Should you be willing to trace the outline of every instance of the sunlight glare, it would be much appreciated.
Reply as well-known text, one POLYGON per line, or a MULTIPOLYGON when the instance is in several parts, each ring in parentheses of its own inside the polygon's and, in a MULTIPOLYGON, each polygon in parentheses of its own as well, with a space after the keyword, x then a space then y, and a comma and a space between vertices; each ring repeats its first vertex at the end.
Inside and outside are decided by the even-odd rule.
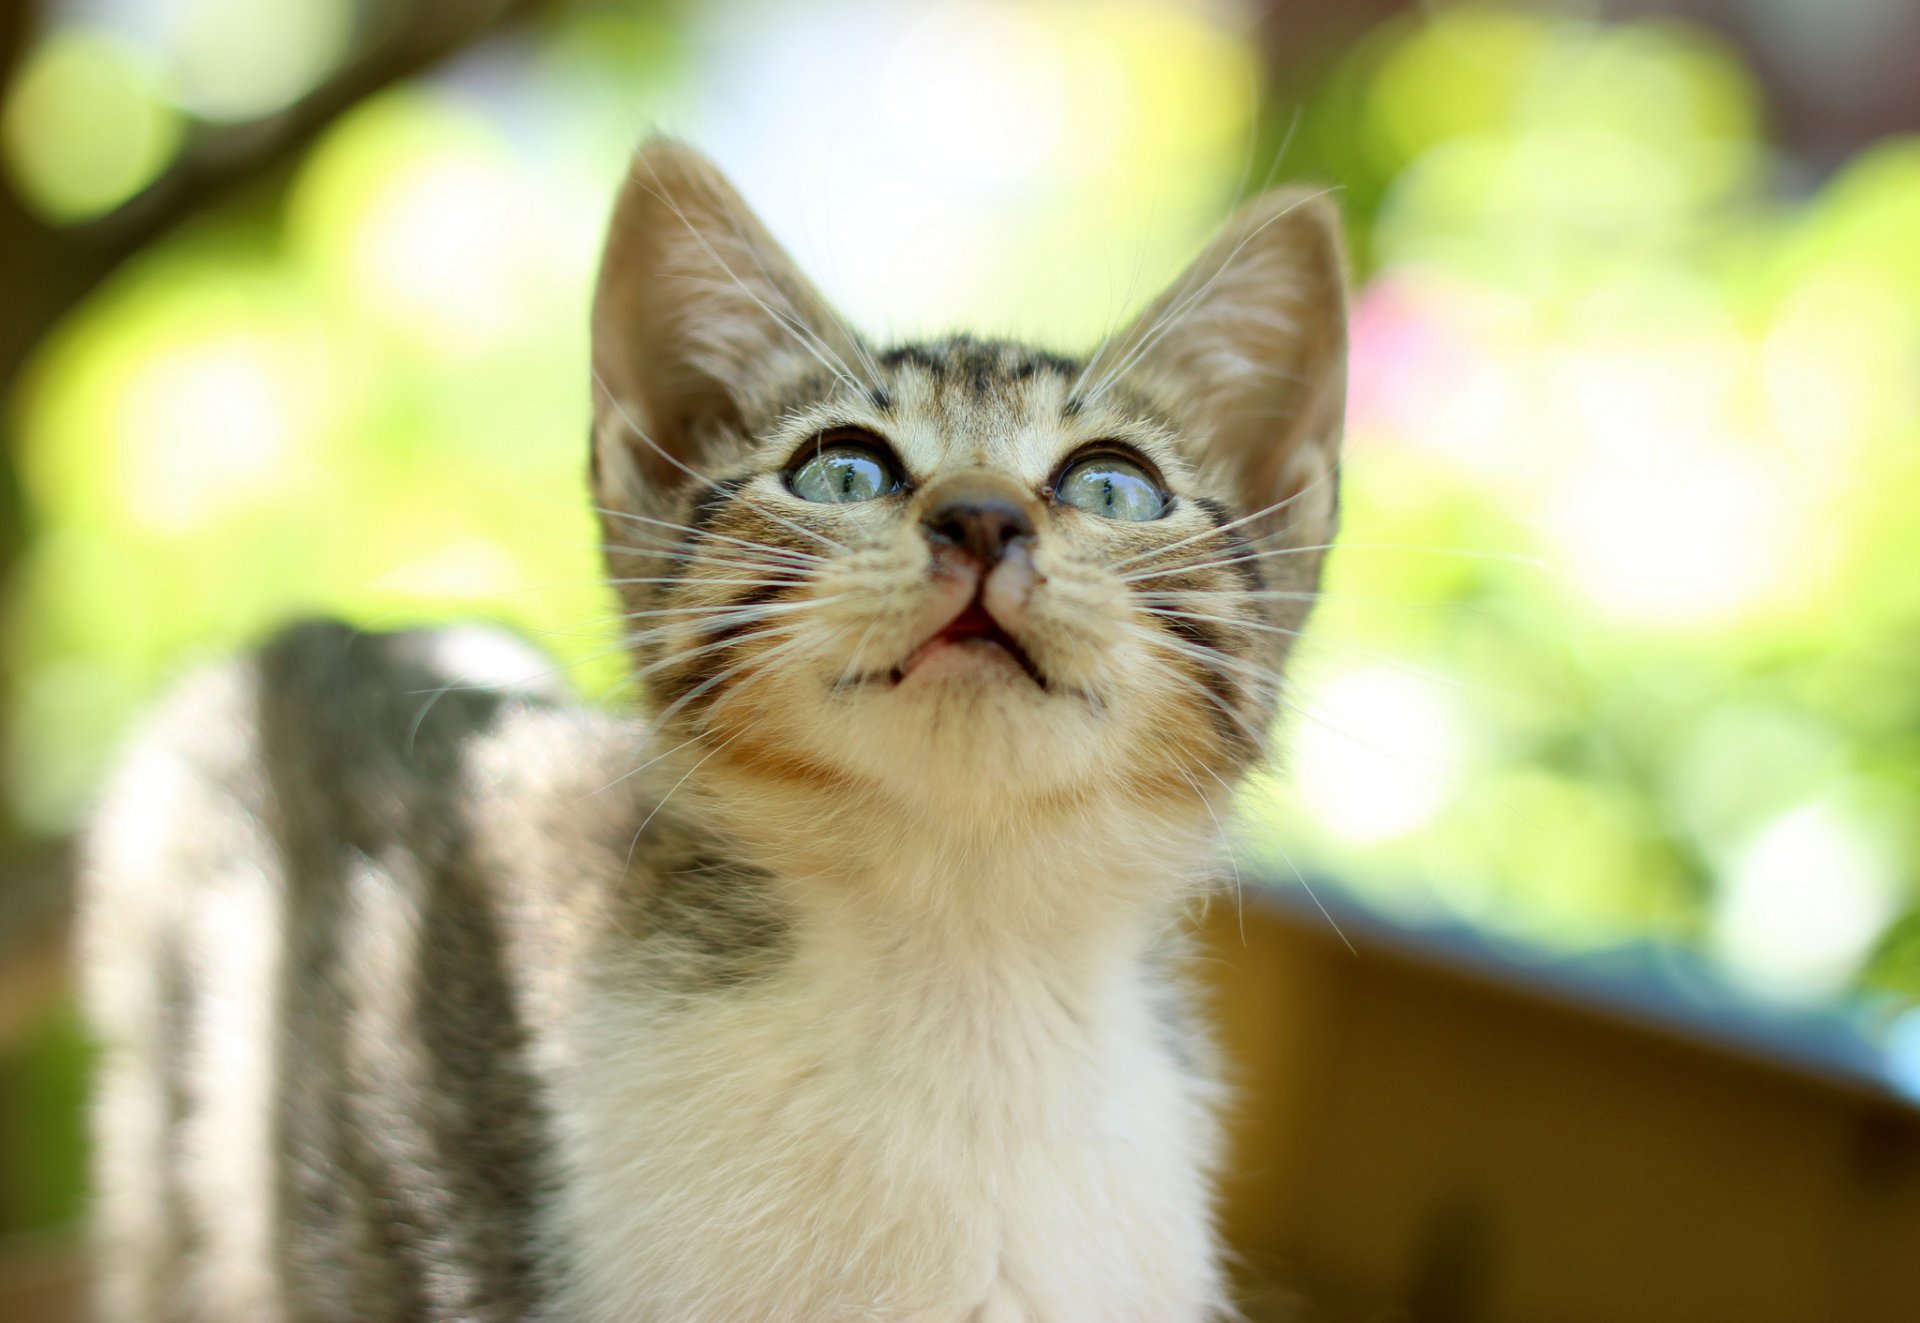
POLYGON ((1711 943, 1734 975, 1763 995, 1788 999, 1813 999, 1833 993, 1845 986, 1897 908, 1898 882, 1888 847, 1864 825, 1824 801, 1812 801, 1776 818, 1755 835, 1724 877, 1714 904, 1711 943))
POLYGON ((1452 799, 1463 743, 1459 717, 1434 684, 1383 665, 1345 672, 1311 690, 1289 736, 1291 775, 1311 816, 1334 837, 1349 843, 1374 843, 1407 835, 1429 822, 1452 799))

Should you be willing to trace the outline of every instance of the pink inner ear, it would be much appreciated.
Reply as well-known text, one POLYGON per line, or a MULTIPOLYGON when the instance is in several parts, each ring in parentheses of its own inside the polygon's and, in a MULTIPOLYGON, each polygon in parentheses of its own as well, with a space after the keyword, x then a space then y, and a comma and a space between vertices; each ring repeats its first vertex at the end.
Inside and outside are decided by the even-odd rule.
MULTIPOLYGON (((627 450, 625 468, 639 487, 674 486, 686 476, 681 466, 700 467, 710 446, 738 435, 747 398, 778 358, 804 355, 842 371, 865 352, 711 161, 679 143, 656 139, 637 152, 610 225, 593 311, 593 362, 602 389, 596 392, 597 444, 627 450)), ((611 476, 622 467, 611 454, 602 457, 602 471, 611 476)), ((603 504, 619 504, 617 488, 602 493, 603 504)))
POLYGON ((1332 501, 1316 502, 1308 495, 1320 482, 1332 482, 1344 412, 1346 343, 1343 271, 1337 217, 1321 195, 1284 190, 1253 199, 1240 209, 1188 269, 1128 328, 1103 347, 1100 355, 1124 364, 1122 376, 1139 381, 1145 393, 1168 401, 1205 448, 1201 463, 1230 479, 1245 510, 1258 510, 1290 500, 1329 536, 1332 501))

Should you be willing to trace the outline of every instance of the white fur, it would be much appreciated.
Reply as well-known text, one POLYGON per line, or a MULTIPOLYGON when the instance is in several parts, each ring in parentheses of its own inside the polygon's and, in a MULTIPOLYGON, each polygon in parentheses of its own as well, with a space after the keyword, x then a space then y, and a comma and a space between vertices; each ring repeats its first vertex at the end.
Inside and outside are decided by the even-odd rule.
POLYGON ((250 861, 271 858, 271 846, 255 814, 231 811, 183 752, 197 745, 208 757, 241 762, 246 735, 226 714, 254 703, 254 693, 243 667, 224 667, 203 673, 181 691, 136 746, 107 797, 116 810, 103 816, 90 844, 90 890, 84 933, 86 991, 104 1057, 98 1101, 99 1170, 112 1176, 99 1191, 95 1228, 106 1264, 96 1300, 103 1318, 143 1318, 157 1302, 210 1319, 276 1320, 282 1317, 272 1276, 273 1209, 260 1184, 272 1167, 273 1049, 281 961, 278 882, 250 861), (167 1003, 178 994, 164 985, 160 944, 173 940, 181 978, 193 981, 201 1009, 178 1061, 162 1060, 167 1003), (171 1065, 189 1096, 177 1150, 169 1152, 164 1091, 171 1065), (182 1202, 205 1239, 204 1253, 188 1257, 180 1251, 194 1233, 167 1202, 162 1172, 176 1170, 182 1202), (182 821, 197 827, 183 849, 201 884, 191 893, 173 883, 181 857, 156 845, 177 838, 182 821))
POLYGON ((766 984, 722 1001, 704 993, 678 1000, 610 954, 561 1028, 556 1080, 563 1177, 551 1228, 566 1265, 559 1314, 596 1323, 871 1319, 923 1323, 1046 1323, 1202 1320, 1221 1307, 1206 1177, 1214 1142, 1208 1083, 1177 1063, 1153 1014, 1144 954, 1173 899, 1168 880, 1192 872, 1205 852, 1192 825, 1144 818, 1138 806, 1104 805, 1079 815, 1051 840, 1006 831, 997 847, 963 859, 948 831, 875 831, 869 848, 846 851, 833 874, 791 880, 800 920, 796 957, 766 984), (1131 905, 1088 904, 1070 925, 1005 919, 994 898, 1022 892, 1136 898, 1131 905))

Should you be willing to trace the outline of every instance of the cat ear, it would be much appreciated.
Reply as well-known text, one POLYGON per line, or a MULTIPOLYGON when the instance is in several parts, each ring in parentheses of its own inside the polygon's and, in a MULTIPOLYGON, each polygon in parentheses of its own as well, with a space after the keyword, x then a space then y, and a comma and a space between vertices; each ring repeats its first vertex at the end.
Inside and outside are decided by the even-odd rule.
POLYGON ((1104 363, 1149 399, 1170 407, 1180 431, 1193 438, 1201 468, 1225 481, 1248 513, 1275 507, 1273 515, 1254 520, 1258 533, 1281 532, 1292 546, 1321 546, 1332 537, 1337 516, 1336 486, 1346 387, 1345 275, 1337 210, 1321 193, 1281 188, 1243 204, 1199 257, 1136 321, 1101 348, 1093 369, 1096 381, 1104 363))
POLYGON ((839 373, 858 358, 849 332, 716 167, 700 153, 673 140, 654 139, 637 150, 615 206, 592 307, 595 499, 612 510, 632 510, 663 490, 675 489, 718 447, 744 438, 746 405, 752 390, 777 372, 784 357, 839 373))

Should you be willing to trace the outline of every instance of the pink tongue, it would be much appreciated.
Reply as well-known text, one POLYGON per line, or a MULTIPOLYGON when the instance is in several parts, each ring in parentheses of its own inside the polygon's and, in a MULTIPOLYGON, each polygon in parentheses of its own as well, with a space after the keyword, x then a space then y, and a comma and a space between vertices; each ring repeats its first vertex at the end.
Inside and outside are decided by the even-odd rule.
POLYGON ((977 600, 969 606, 935 637, 955 641, 970 637, 998 633, 998 627, 981 602, 977 600))

